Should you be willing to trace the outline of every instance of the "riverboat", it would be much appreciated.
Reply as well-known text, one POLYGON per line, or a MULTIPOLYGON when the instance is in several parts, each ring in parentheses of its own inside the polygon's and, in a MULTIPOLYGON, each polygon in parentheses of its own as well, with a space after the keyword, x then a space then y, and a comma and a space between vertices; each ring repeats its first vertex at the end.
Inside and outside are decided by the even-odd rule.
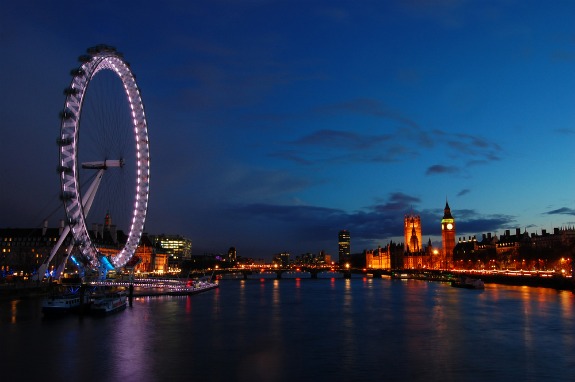
POLYGON ((89 307, 91 303, 90 294, 82 285, 72 285, 68 286, 60 285, 50 291, 50 293, 42 300, 41 307, 42 313, 46 315, 52 315, 70 313, 84 313, 89 307))
POLYGON ((90 313, 97 315, 105 315, 117 312, 124 310, 127 306, 127 298, 125 292, 121 291, 122 292, 116 292, 108 293, 94 297, 92 304, 90 308, 90 313))
POLYGON ((477 289, 481 290, 484 289, 484 282, 480 279, 475 279, 468 277, 462 277, 458 279, 451 282, 451 286, 454 287, 469 289, 477 289))
POLYGON ((413 273, 399 272, 394 272, 393 274, 392 272, 391 278, 398 279, 412 279, 416 278, 414 274, 413 273))
POLYGON ((213 282, 208 279, 203 279, 205 280, 199 279, 201 280, 191 281, 184 285, 178 286, 174 286, 166 293, 169 295, 176 295, 176 296, 197 294, 211 289, 218 288, 219 286, 217 282, 213 282))
POLYGON ((63 314, 73 312, 79 312, 83 306, 83 302, 81 298, 79 293, 67 293, 65 294, 57 294, 50 296, 46 298, 42 301, 42 313, 46 315, 50 315, 63 314))

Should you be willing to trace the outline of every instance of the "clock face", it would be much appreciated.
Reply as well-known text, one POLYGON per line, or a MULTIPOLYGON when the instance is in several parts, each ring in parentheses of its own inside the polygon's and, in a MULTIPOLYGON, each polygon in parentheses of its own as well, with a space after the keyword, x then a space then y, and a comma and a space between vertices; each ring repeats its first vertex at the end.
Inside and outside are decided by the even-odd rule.
POLYGON ((446 227, 447 227, 448 231, 449 230, 453 229, 453 224, 449 223, 448 223, 446 227))

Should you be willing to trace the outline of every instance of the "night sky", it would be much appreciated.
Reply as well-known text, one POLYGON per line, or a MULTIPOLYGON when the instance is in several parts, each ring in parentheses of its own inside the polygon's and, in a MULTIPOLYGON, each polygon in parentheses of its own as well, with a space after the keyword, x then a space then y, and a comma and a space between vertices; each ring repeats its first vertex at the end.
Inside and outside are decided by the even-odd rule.
POLYGON ((575 127, 575 1, 476 1, 454 0, 367 1, 241 0, 171 1, 21 1, 4 1, 0 7, 0 134, 0 227, 39 227, 48 216, 50 226, 56 226, 63 212, 52 213, 60 207, 57 139, 64 96, 61 91, 70 84, 70 70, 78 65, 77 57, 89 47, 103 42, 121 50, 136 76, 146 108, 151 150, 151 186, 146 231, 151 234, 180 234, 193 240, 193 253, 224 252, 233 245, 242 257, 268 258, 283 251, 296 255, 323 250, 337 258, 337 234, 342 228, 351 231, 352 253, 403 240, 403 215, 413 212, 421 216, 424 243, 441 244, 440 221, 447 198, 457 225, 457 237, 519 229, 534 232, 575 225, 573 150, 575 127))

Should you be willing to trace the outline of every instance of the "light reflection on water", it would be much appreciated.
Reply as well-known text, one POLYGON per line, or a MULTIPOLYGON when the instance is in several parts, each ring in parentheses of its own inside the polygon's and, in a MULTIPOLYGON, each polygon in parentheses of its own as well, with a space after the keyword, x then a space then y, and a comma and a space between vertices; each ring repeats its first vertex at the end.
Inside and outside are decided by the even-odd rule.
POLYGON ((462 290, 443 283, 406 280, 356 279, 355 280, 225 280, 218 289, 192 296, 137 298, 126 311, 104 318, 72 316, 48 320, 42 318, 38 300, 0 301, 2 352, 4 364, 12 366, 3 374, 11 381, 43 378, 47 375, 64 375, 66 379, 118 381, 241 381, 374 380, 396 381, 403 380, 480 381, 537 380, 572 381, 575 364, 572 354, 575 349, 575 307, 573 294, 547 289, 488 285, 484 291, 462 290), (35 368, 28 367, 31 359, 35 368))

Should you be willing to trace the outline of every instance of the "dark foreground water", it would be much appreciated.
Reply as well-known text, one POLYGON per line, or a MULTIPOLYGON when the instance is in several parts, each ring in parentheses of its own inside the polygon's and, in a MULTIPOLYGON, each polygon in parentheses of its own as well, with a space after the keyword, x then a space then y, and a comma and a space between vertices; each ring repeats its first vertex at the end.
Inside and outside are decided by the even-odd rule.
POLYGON ((55 319, 43 319, 39 300, 0 301, 0 381, 2 381, 351 381, 575 381, 575 298, 571 292, 534 288, 487 285, 485 291, 457 289, 443 283, 410 280, 406 281, 382 279, 308 280, 223 280, 219 289, 188 297, 159 297, 135 299, 131 308, 111 316, 100 318, 71 316, 55 319))

